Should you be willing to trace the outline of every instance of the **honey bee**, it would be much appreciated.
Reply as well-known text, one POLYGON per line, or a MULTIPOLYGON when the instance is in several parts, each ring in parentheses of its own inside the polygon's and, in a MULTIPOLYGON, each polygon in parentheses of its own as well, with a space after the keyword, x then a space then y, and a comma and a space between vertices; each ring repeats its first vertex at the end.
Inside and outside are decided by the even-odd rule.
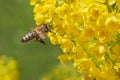
POLYGON ((30 41, 30 40, 34 39, 38 42, 43 43, 41 44, 45 44, 46 43, 42 40, 46 38, 46 34, 47 32, 51 32, 51 31, 48 25, 44 24, 43 24, 41 25, 40 25, 37 27, 32 31, 25 35, 21 40, 21 42, 25 43, 26 42, 30 41))

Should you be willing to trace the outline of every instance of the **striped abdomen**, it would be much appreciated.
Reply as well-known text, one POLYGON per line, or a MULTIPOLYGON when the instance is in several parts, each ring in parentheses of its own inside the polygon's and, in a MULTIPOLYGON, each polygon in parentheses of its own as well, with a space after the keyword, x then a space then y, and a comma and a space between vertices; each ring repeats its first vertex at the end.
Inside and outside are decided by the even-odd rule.
POLYGON ((35 31, 31 31, 33 32, 30 32, 21 39, 21 42, 27 42, 33 39, 37 36, 37 33, 35 31))

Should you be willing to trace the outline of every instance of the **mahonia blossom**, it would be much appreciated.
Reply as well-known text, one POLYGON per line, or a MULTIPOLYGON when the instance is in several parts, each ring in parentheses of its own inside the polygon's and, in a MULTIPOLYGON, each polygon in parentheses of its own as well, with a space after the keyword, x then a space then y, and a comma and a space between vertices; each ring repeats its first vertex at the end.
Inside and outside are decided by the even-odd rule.
POLYGON ((5 55, 1 55, 3 56, 0 56, 0 80, 19 80, 19 75, 17 63, 14 59, 10 58, 5 55))
POLYGON ((33 9, 34 15, 34 21, 35 19, 37 25, 43 24, 44 23, 49 25, 52 27, 51 30, 52 32, 48 33, 48 36, 52 44, 56 45, 57 44, 59 45, 63 52, 63 54, 59 55, 60 62, 63 64, 68 63, 68 62, 78 69, 79 73, 84 73, 83 78, 85 80, 119 80, 120 78, 120 9, 119 11, 120 5, 120 0, 31 0, 30 4, 34 6, 34 11, 33 9))

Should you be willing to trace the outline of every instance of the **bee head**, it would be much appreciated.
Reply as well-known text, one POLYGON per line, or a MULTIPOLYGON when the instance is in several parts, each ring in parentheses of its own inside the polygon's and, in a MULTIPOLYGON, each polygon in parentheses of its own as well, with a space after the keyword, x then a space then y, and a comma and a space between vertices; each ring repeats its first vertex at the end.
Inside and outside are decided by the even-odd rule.
POLYGON ((43 24, 44 30, 46 32, 51 32, 51 29, 50 31, 49 25, 43 24))

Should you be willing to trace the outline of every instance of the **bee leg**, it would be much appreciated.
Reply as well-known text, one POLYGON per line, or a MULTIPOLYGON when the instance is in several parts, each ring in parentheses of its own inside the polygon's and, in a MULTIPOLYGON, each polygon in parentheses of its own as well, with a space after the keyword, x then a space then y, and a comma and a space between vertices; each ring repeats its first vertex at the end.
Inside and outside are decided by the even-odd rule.
POLYGON ((36 40, 36 41, 41 43, 45 45, 45 43, 41 38, 37 37, 36 40))
POLYGON ((45 42, 41 39, 37 42, 39 42, 45 45, 45 42))

